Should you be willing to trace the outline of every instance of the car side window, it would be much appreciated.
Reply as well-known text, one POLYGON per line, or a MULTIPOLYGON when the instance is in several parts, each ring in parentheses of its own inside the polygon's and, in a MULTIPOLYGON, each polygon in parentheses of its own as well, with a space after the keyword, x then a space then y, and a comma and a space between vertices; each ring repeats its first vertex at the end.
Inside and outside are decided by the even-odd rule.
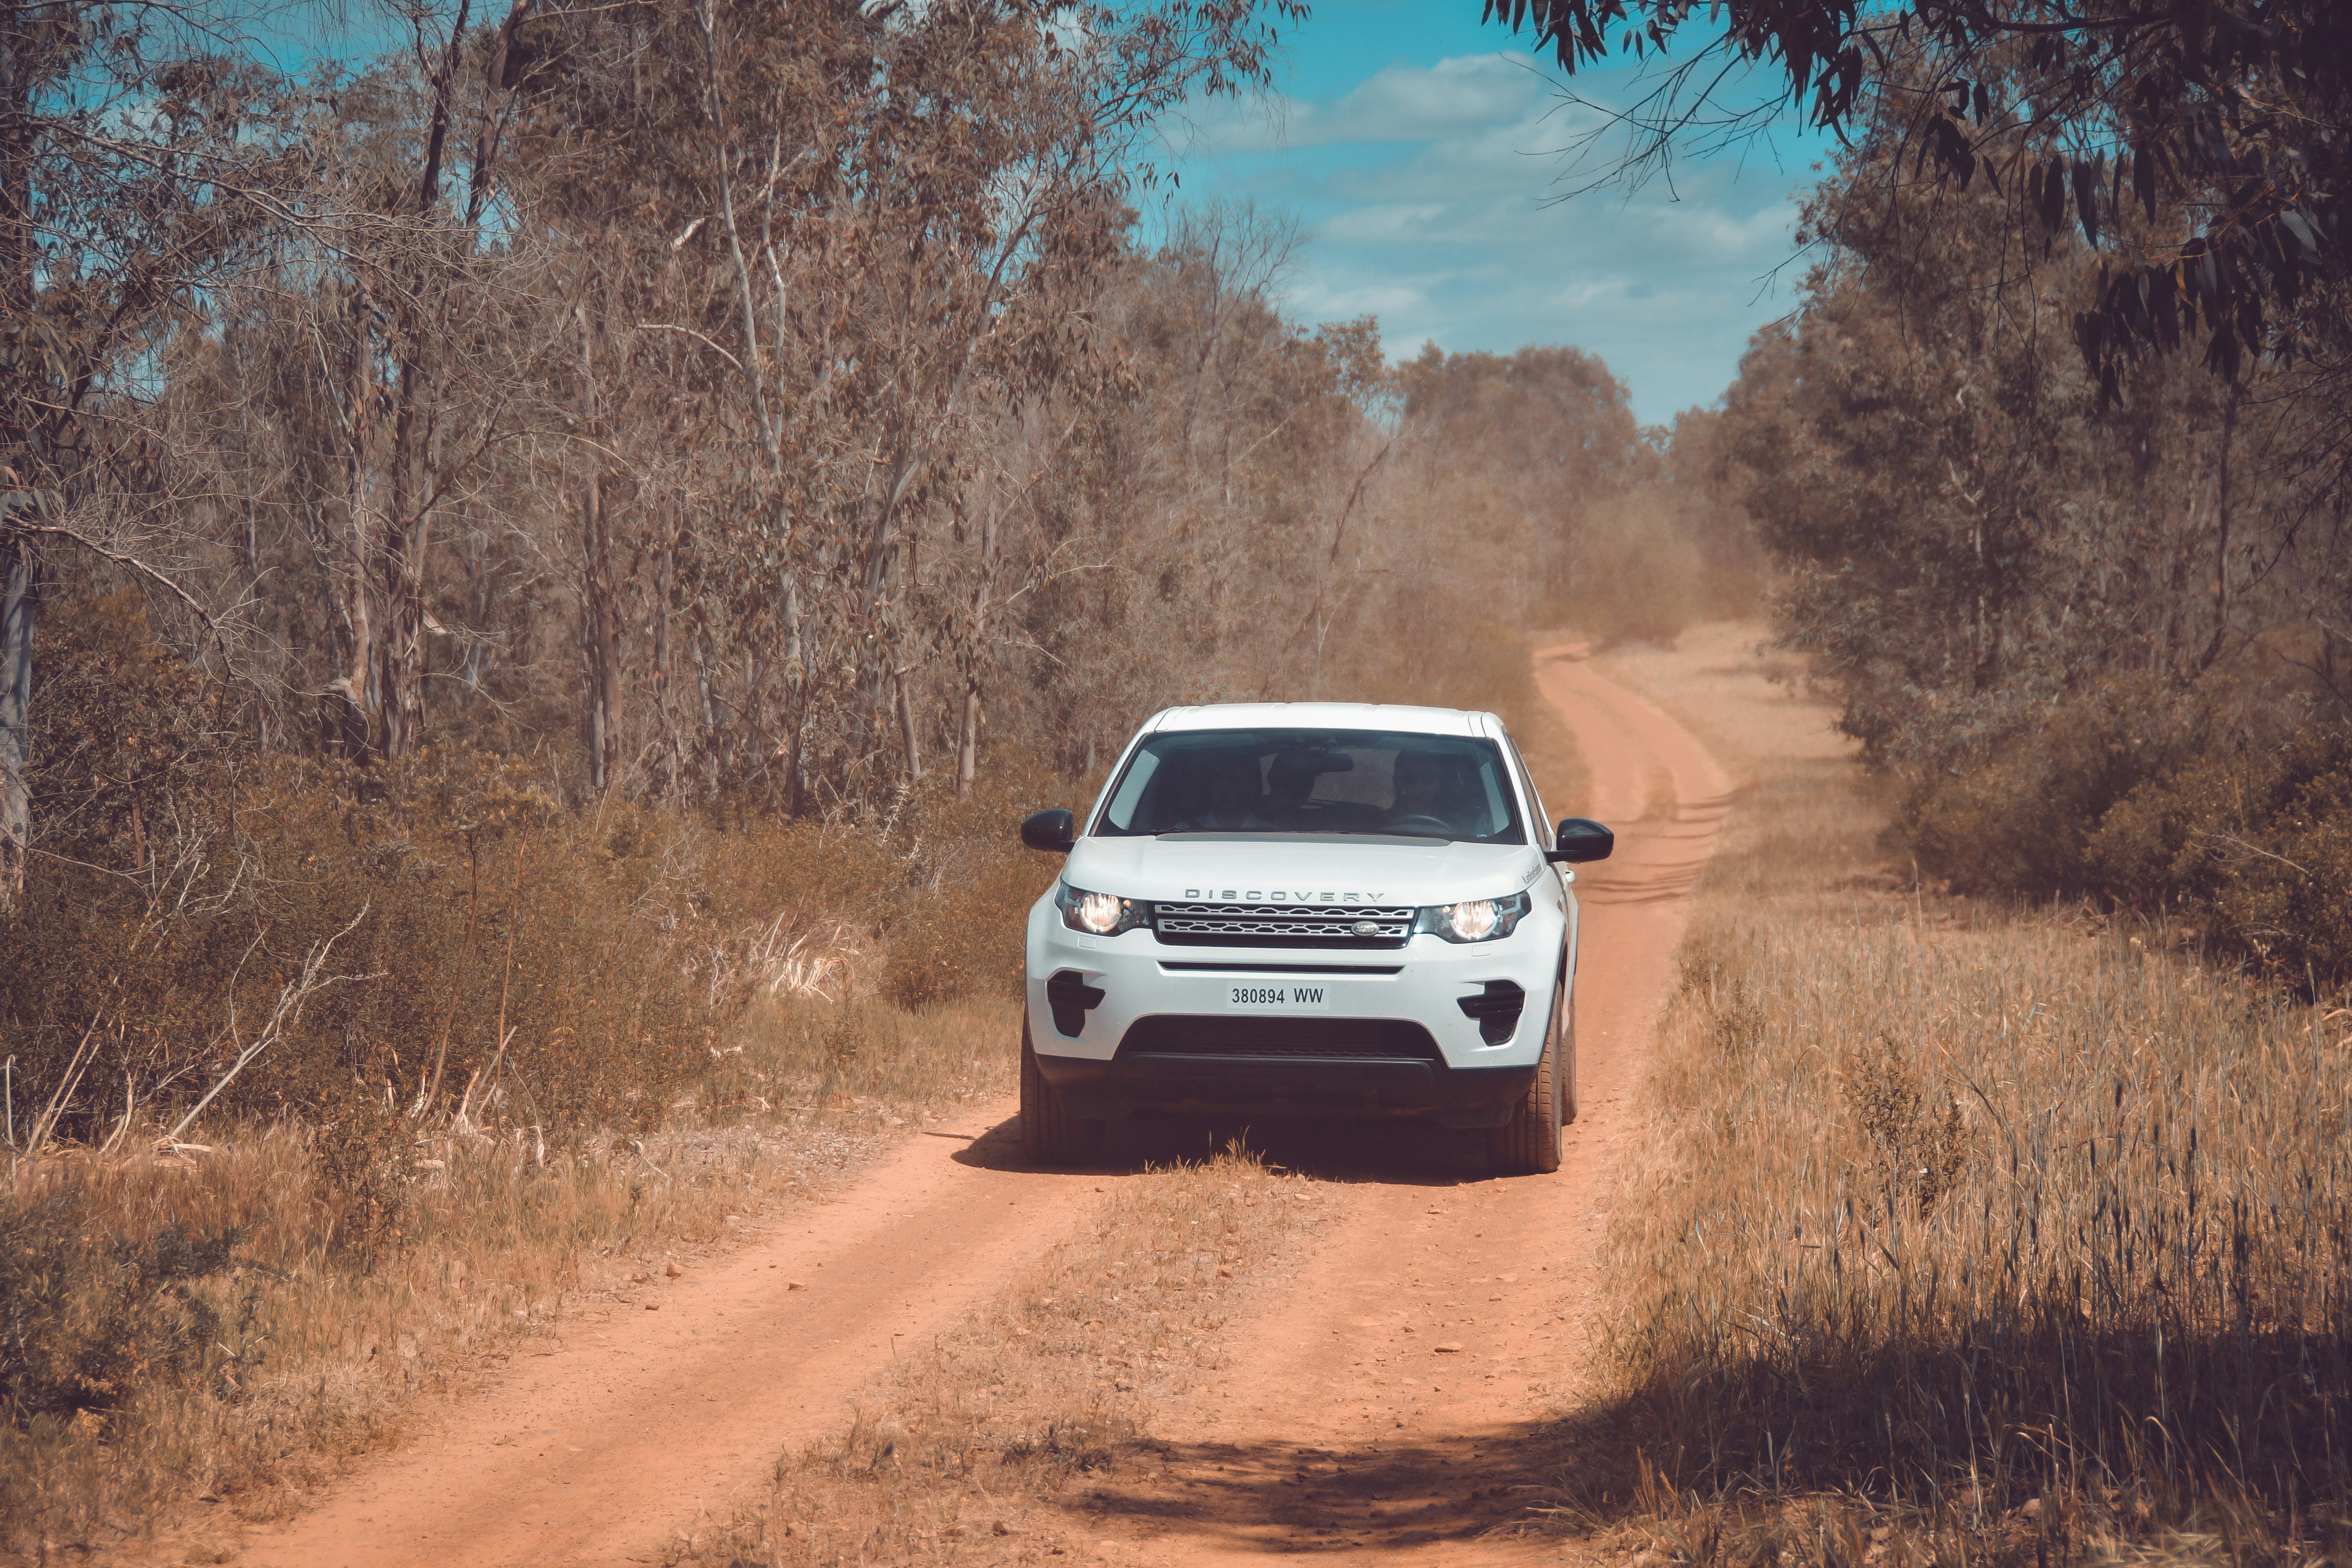
POLYGON ((1533 827, 1537 841, 1546 851, 1556 847, 1556 827, 1534 784, 1532 776, 1512 741, 1506 735, 1504 747, 1533 816, 1533 827))

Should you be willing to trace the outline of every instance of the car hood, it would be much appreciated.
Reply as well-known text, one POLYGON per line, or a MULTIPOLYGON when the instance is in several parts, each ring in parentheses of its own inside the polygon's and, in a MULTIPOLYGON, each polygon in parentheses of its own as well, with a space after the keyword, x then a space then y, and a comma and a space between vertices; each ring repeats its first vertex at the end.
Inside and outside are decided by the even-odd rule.
POLYGON ((1545 867, 1540 850, 1529 845, 1488 845, 1351 837, 1237 834, 1082 838, 1071 850, 1065 880, 1084 889, 1147 900, 1385 905, 1424 905, 1507 895, 1526 889, 1545 867))

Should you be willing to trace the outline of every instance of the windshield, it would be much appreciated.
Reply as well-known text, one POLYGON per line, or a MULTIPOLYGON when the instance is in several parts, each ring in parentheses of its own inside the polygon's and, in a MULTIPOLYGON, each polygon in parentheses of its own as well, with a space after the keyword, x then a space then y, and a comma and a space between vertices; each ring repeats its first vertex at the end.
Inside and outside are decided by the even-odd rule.
POLYGON ((1377 835, 1487 843, 1526 843, 1499 746, 1483 739, 1381 731, 1226 730, 1182 731, 1153 736, 1139 745, 1116 784, 1094 832, 1109 837, 1199 833, 1377 835))

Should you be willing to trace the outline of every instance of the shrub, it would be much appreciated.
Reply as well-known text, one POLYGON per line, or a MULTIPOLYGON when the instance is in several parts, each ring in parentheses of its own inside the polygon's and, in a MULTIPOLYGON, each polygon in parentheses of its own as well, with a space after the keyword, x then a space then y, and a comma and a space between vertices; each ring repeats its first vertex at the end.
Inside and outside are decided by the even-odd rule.
POLYGON ((313 1110, 312 1149, 315 1186, 325 1215, 325 1232, 341 1248, 365 1258, 379 1247, 402 1240, 401 1223, 410 1195, 405 1158, 410 1134, 389 1096, 355 1080, 331 1080, 313 1110))
POLYGON ((2329 729, 2299 733, 2276 749, 2233 750, 2204 756, 2174 775, 2143 783, 2106 814, 2087 847, 2087 858, 2103 888, 2123 901, 2147 907, 2171 905, 2210 922, 2213 937, 2293 981, 2340 982, 2352 978, 2352 736, 2329 729))
POLYGON ((15 1426, 40 1417, 110 1413, 142 1386, 168 1375, 185 1377, 197 1369, 221 1336, 218 1309, 189 1285, 226 1268, 236 1233, 199 1234, 173 1222, 143 1238, 94 1237, 81 1195, 70 1183, 25 1203, 0 1203, 0 1406, 15 1426))
POLYGON ((959 998, 1016 998, 1022 994, 1027 910, 1061 872, 1060 858, 1026 849, 1017 839, 1017 824, 1024 815, 1049 805, 1065 805, 1083 812, 1100 780, 1075 781, 1037 773, 1022 773, 975 790, 961 801, 947 795, 944 779, 910 812, 909 879, 890 921, 888 954, 879 984, 883 995, 900 1007, 916 1009, 959 998))
POLYGON ((2008 713, 1975 733, 1954 722, 1949 738, 1927 749, 1912 763, 1912 782, 1897 807, 1895 829, 1926 872, 1941 877, 1961 890, 2074 895, 2095 889, 2099 879, 2087 858, 2087 847, 2108 810, 2141 784, 2178 770, 2205 744, 2213 726, 2205 704, 2153 680, 2122 677, 2106 682, 2053 710, 2044 707, 2008 713))
POLYGON ((2303 727, 2274 737, 2257 710, 2229 694, 2119 678, 2032 720, 2017 718, 1958 744, 1916 773, 1896 812, 1895 833, 1921 867, 1964 891, 2095 897, 2118 908, 2178 913, 2200 923, 2217 948, 2240 954, 2297 984, 2352 982, 2352 736, 2331 727, 2303 727))
POLYGON ((896 1005, 911 1009, 961 997, 1018 997, 1023 988, 1024 936, 1028 909, 1055 877, 1059 867, 1026 863, 1043 858, 1031 853, 1025 860, 1006 859, 992 862, 910 904, 894 928, 881 983, 882 994, 896 1005))

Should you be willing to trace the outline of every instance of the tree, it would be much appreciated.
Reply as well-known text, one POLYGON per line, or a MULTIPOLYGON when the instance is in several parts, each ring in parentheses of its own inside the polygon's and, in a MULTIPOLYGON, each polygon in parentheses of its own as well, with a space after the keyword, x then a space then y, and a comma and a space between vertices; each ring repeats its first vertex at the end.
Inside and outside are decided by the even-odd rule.
POLYGON ((1794 319, 1758 335, 1721 412, 1726 462, 1781 572, 1775 607, 1781 635, 1843 700, 1842 727, 1908 786, 1908 822, 1926 822, 1939 793, 1975 791, 1978 777, 2010 781, 1977 792, 1990 820, 1947 831, 1937 854, 1915 833, 1922 862, 1948 870, 1972 834, 2000 833, 1976 851, 1988 866, 2012 848, 2034 868, 2018 885, 2080 889, 2082 834, 2137 779, 2177 760, 2167 750, 2207 720, 2241 739, 2277 723, 2341 724, 2347 711, 2330 656, 2352 574, 2338 491, 2292 460, 2323 395, 2310 369, 2254 363, 2231 382, 2179 358, 2149 363, 2105 406, 2063 328, 2099 286, 2084 238, 2062 236, 2048 265, 2022 277, 2000 265, 2018 237, 1995 186, 1888 182, 1885 164, 1909 156, 1901 123, 1883 119, 1867 127, 1806 206, 1801 236, 1819 254, 1794 319), (2052 778, 2020 783, 2039 764, 2052 778))
POLYGON ((1622 120, 1633 138, 1620 172, 1638 176, 1670 157, 1678 137, 1737 135, 1784 112, 1849 141, 1876 119, 1896 128, 1902 155, 1886 163, 1889 177, 1928 163, 1962 189, 1980 172, 2000 195, 2005 221, 2050 240, 2073 226, 2101 256, 2100 286, 2076 314, 2075 339, 2110 401, 2126 363, 2148 351, 2170 352, 2202 324, 2210 366, 2232 379, 2252 353, 2289 360, 2352 348, 2352 10, 2335 0, 2222 0, 2159 7, 2130 0, 1802 0, 1703 8, 1684 0, 1483 0, 1485 16, 1532 33, 1570 75, 1621 52, 1638 58, 1687 52, 1622 120), (1762 66, 1786 90, 1775 100, 1745 106, 1722 99, 1732 65, 1762 66), (2136 233, 2118 220, 2127 204, 2140 206, 2144 224, 2136 233))
POLYGON ((1503 532, 1494 544, 1535 564, 1538 600, 1562 605, 1587 586, 1578 580, 1578 525, 1591 507, 1629 482, 1637 426, 1624 388, 1597 356, 1571 347, 1528 347, 1508 355, 1478 353, 1446 355, 1433 343, 1397 372, 1404 420, 1423 433, 1430 459, 1475 482, 1508 484, 1511 492, 1496 510, 1503 532))
POLYGON ((225 19, 140 1, 56 0, 0 10, 0 914, 20 891, 33 832, 27 784, 37 624, 47 548, 82 549, 127 569, 203 615, 170 571, 131 548, 118 479, 142 472, 159 458, 124 415, 148 393, 145 375, 175 331, 202 313, 201 292, 220 283, 260 245, 288 150, 285 84, 237 54, 225 19))

